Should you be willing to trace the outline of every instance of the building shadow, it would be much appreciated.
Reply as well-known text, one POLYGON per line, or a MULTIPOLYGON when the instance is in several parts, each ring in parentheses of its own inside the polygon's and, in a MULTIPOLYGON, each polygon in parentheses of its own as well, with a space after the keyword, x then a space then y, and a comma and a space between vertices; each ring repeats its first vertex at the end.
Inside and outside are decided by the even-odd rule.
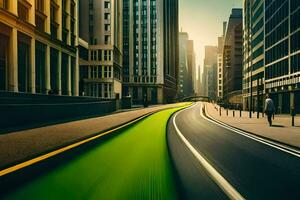
POLYGON ((272 125, 272 127, 285 128, 285 126, 281 125, 272 125))

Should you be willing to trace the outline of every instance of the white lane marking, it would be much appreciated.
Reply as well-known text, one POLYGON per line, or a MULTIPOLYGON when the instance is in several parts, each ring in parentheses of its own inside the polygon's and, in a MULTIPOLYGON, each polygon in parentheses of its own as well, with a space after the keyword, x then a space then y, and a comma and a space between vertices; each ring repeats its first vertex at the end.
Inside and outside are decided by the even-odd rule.
POLYGON ((178 135, 188 148, 191 152, 197 159, 201 165, 205 168, 211 177, 224 192, 230 199, 239 200, 243 200, 245 199, 228 181, 211 165, 208 162, 189 142, 183 135, 179 129, 178 128, 176 122, 176 117, 182 112, 186 110, 191 109, 198 105, 197 103, 193 106, 176 113, 173 119, 173 123, 175 128, 178 135))
POLYGON ((210 119, 204 115, 202 110, 202 106, 206 106, 202 104, 202 105, 200 108, 200 115, 206 120, 213 123, 226 129, 234 132, 251 139, 261 143, 277 149, 297 157, 300 158, 300 151, 288 147, 272 141, 259 137, 243 131, 230 126, 218 120, 214 119, 215 120, 210 119))

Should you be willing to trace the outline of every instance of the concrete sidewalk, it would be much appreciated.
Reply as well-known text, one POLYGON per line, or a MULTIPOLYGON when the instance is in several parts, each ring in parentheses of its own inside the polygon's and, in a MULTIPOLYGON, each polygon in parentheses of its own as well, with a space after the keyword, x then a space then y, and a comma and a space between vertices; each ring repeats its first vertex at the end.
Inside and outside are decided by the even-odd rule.
POLYGON ((184 104, 180 103, 178 104, 174 104, 157 106, 144 109, 140 109, 126 112, 117 113, 101 117, 88 119, 49 126, 16 132, 0 135, 0 169, 2 169, 13 165, 33 158, 40 155, 90 137, 110 129, 117 127, 147 114, 169 108, 183 106, 184 104))
POLYGON ((227 116, 225 109, 221 109, 222 114, 220 117, 219 110, 219 106, 210 103, 206 103, 206 109, 207 115, 212 118, 218 120, 231 126, 266 138, 291 146, 295 147, 300 148, 300 117, 295 117, 295 127, 290 126, 292 125, 291 120, 292 122, 291 116, 287 115, 275 115, 275 119, 272 127, 269 126, 266 116, 263 117, 260 112, 260 119, 257 119, 257 113, 253 114, 251 120, 249 117, 249 112, 242 112, 242 117, 240 117, 240 112, 235 110, 235 117, 233 117, 233 110, 229 110, 229 115, 227 116))

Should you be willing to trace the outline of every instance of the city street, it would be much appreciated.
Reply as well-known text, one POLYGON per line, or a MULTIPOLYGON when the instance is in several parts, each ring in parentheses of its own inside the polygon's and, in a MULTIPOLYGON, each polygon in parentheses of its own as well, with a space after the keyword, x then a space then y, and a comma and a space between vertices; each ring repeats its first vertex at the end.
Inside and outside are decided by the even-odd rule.
POLYGON ((248 199, 261 200, 300 200, 300 0, 136 0, 0 0, 0 200, 83 200, 87 199, 114 200, 205 200, 223 199, 242 200, 248 199))
POLYGON ((112 132, 105 137, 101 137, 84 144, 18 170, 0 178, 2 198, 7 199, 59 199, 63 198, 72 199, 132 199, 266 199, 299 199, 300 195, 298 188, 300 181, 300 165, 299 156, 297 152, 260 142, 217 124, 206 117, 203 107, 204 103, 198 102, 186 108, 187 104, 178 104, 178 107, 160 111, 125 128, 112 132))
POLYGON ((2 177, 0 171, 0 199, 66 199, 129 199, 179 199, 180 194, 177 191, 177 184, 168 152, 166 137, 166 125, 171 115, 175 112, 185 107, 188 104, 158 112, 144 119, 133 125, 109 134, 107 137, 101 137, 60 154, 52 157, 48 159, 26 167, 2 177))
POLYGON ((254 140, 222 127, 205 119, 203 115, 201 117, 201 104, 199 103, 194 106, 183 111, 174 116, 170 122, 168 128, 168 140, 172 157, 186 195, 190 199, 210 199, 223 198, 221 189, 218 189, 217 184, 223 186, 223 190, 228 194, 241 195, 240 197, 247 199, 300 199, 300 193, 299 189, 300 181, 300 165, 299 154, 295 154, 287 151, 285 152, 275 147, 270 146, 254 140), (208 166, 204 167, 203 162, 205 161, 200 162, 199 155, 207 162, 210 167, 214 168, 216 172, 226 180, 225 182, 218 177, 215 172, 210 173, 208 166), (187 144, 192 145, 189 147, 195 150, 192 157, 191 149, 188 149, 187 144), (214 181, 213 183, 207 176, 211 177, 214 181))

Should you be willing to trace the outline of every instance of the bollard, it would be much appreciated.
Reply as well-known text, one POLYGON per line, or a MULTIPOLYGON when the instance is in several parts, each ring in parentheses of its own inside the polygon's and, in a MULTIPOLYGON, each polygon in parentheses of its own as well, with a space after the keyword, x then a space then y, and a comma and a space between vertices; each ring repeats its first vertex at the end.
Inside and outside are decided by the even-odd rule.
POLYGON ((295 124, 295 116, 292 116, 292 125, 294 128, 295 124))
POLYGON ((296 113, 295 115, 295 109, 293 108, 291 109, 292 123, 293 128, 295 125, 295 117, 296 113))
POLYGON ((240 117, 242 117, 242 109, 240 107, 240 117))
POLYGON ((228 109, 228 107, 226 111, 227 117, 229 115, 228 112, 229 112, 228 109))
POLYGON ((222 116, 222 111, 220 106, 219 111, 219 115, 222 116))
POLYGON ((235 110, 233 110, 233 117, 235 117, 235 110))

